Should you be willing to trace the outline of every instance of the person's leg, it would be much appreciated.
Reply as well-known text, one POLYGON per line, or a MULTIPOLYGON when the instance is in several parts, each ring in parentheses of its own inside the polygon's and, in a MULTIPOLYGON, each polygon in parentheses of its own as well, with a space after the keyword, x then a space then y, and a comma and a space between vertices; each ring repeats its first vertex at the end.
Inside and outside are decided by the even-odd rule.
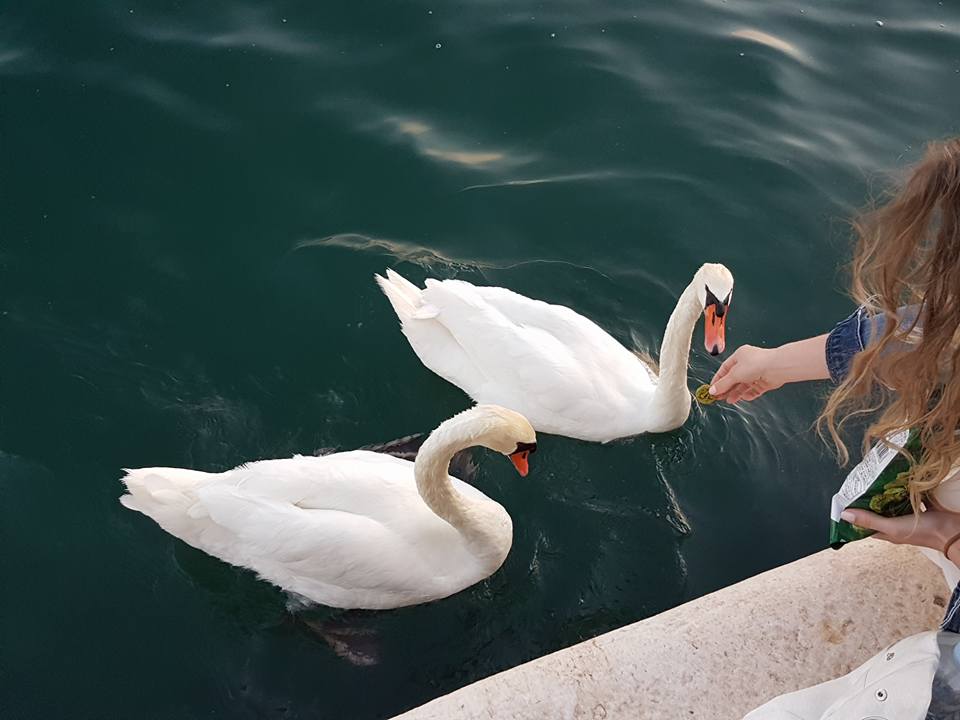
POLYGON ((948 604, 944 620, 941 626, 942 630, 960 634, 960 584, 955 589, 948 604))
POLYGON ((948 604, 938 639, 940 658, 936 674, 933 680, 930 705, 925 720, 960 720, 960 696, 954 687, 957 683, 957 653, 956 646, 960 638, 955 637, 960 633, 960 584, 955 589, 948 604))

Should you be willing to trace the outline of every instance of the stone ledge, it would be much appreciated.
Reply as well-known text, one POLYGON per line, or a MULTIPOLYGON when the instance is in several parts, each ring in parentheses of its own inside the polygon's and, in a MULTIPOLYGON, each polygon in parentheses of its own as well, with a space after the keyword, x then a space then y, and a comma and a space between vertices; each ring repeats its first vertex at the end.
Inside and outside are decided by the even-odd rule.
POLYGON ((772 697, 845 674, 885 647, 903 637, 938 626, 950 593, 941 570, 913 548, 866 539, 837 551, 827 550, 756 576, 660 614, 486 678, 398 716, 396 720, 537 720, 627 718, 634 720, 677 720, 683 718, 736 720, 772 697))

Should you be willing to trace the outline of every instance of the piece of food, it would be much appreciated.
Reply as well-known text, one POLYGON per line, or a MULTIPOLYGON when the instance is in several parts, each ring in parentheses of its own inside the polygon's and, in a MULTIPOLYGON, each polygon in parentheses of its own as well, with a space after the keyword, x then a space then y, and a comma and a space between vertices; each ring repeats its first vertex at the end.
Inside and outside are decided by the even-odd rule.
POLYGON ((909 491, 907 485, 907 473, 901 473, 894 482, 886 484, 882 492, 872 497, 869 502, 869 507, 873 512, 890 517, 895 517, 910 512, 909 491))
POLYGON ((694 392, 694 396, 698 403, 705 405, 709 405, 715 403, 719 399, 710 394, 710 386, 705 384, 697 388, 698 389, 694 392))
POLYGON ((895 517, 912 513, 908 484, 910 460, 897 450, 901 447, 918 460, 922 450, 917 432, 905 430, 888 437, 886 443, 877 443, 864 458, 849 474, 838 492, 833 496, 831 507, 830 544, 835 550, 847 543, 870 536, 874 531, 853 525, 841 519, 840 515, 846 508, 865 509, 889 517, 895 517))

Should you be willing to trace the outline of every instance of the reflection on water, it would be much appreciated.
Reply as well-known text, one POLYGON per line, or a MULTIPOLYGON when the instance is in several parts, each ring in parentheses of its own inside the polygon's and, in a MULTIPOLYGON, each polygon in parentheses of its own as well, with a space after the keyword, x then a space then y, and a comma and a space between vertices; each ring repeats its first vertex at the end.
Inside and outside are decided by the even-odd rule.
MULTIPOLYGON (((490 452, 478 452, 472 481, 509 510, 516 528, 512 553, 496 575, 445 601, 352 619, 320 608, 291 608, 282 592, 176 542, 118 504, 120 467, 167 465, 217 470, 259 458, 374 445, 426 431, 467 405, 462 393, 421 367, 371 277, 391 266, 418 283, 431 276, 495 285, 577 309, 629 347, 655 353, 678 296, 702 262, 724 262, 738 277, 727 342, 768 346, 825 331, 849 310, 838 265, 848 251, 844 217, 883 185, 878 173, 914 159, 927 139, 959 131, 960 12, 954 4, 878 2, 776 4, 757 0, 679 0, 673 3, 469 2, 460 5, 312 3, 104 3, 79 4, 39 3, 0 10, 3 164, 12 178, 0 196, 0 494, 6 602, 0 705, 23 717, 195 717, 198 707, 215 717, 384 717, 492 673, 667 608, 825 546, 827 502, 842 474, 810 430, 825 387, 788 388, 750 405, 697 408, 681 431, 601 446, 546 436, 524 480, 490 452)), ((690 358, 690 387, 709 381, 719 362, 695 349, 690 358)))
POLYGON ((463 145, 459 145, 451 138, 446 136, 431 126, 420 121, 389 117, 383 122, 386 126, 394 129, 398 134, 409 138, 420 153, 425 156, 461 165, 465 167, 482 169, 492 165, 521 164, 523 160, 509 157, 507 153, 500 151, 467 150, 463 145))
POLYGON ((752 41, 780 51, 789 57, 803 64, 813 66, 814 62, 812 58, 795 45, 783 39, 766 32, 760 30, 749 28, 742 28, 733 31, 729 34, 733 37, 752 41))
POLYGON ((462 189, 462 191, 507 187, 521 187, 554 183, 600 182, 612 179, 629 177, 623 173, 611 170, 596 171, 536 178, 505 180, 500 182, 470 185, 462 189))
POLYGON ((335 54, 330 44, 319 41, 316 34, 300 31, 274 10, 245 3, 232 2, 221 6, 216 13, 197 12, 189 7, 177 13, 143 11, 120 14, 118 20, 123 25, 126 32, 143 38, 151 42, 193 46, 214 50, 223 49, 254 53, 287 55, 298 58, 330 61, 335 54))
POLYGON ((414 263, 431 270, 443 269, 447 270, 459 268, 476 267, 478 263, 468 260, 456 260, 442 255, 432 249, 401 240, 369 237, 358 233, 343 233, 325 237, 303 240, 296 243, 294 250, 300 250, 316 247, 339 247, 360 252, 383 256, 391 264, 397 261, 414 263))

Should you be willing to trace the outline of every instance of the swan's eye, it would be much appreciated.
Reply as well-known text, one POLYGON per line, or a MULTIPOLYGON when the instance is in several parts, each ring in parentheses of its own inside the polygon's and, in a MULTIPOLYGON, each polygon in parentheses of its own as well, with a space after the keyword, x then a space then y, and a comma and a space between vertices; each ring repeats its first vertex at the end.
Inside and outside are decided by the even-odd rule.
POLYGON ((720 301, 715 294, 711 291, 709 287, 705 287, 706 295, 705 310, 711 306, 715 308, 715 313, 717 318, 723 318, 724 315, 729 306, 732 299, 732 289, 728 294, 725 300, 720 301))
POLYGON ((534 453, 537 449, 537 444, 535 443, 518 442, 516 448, 511 455, 523 452, 534 453))

